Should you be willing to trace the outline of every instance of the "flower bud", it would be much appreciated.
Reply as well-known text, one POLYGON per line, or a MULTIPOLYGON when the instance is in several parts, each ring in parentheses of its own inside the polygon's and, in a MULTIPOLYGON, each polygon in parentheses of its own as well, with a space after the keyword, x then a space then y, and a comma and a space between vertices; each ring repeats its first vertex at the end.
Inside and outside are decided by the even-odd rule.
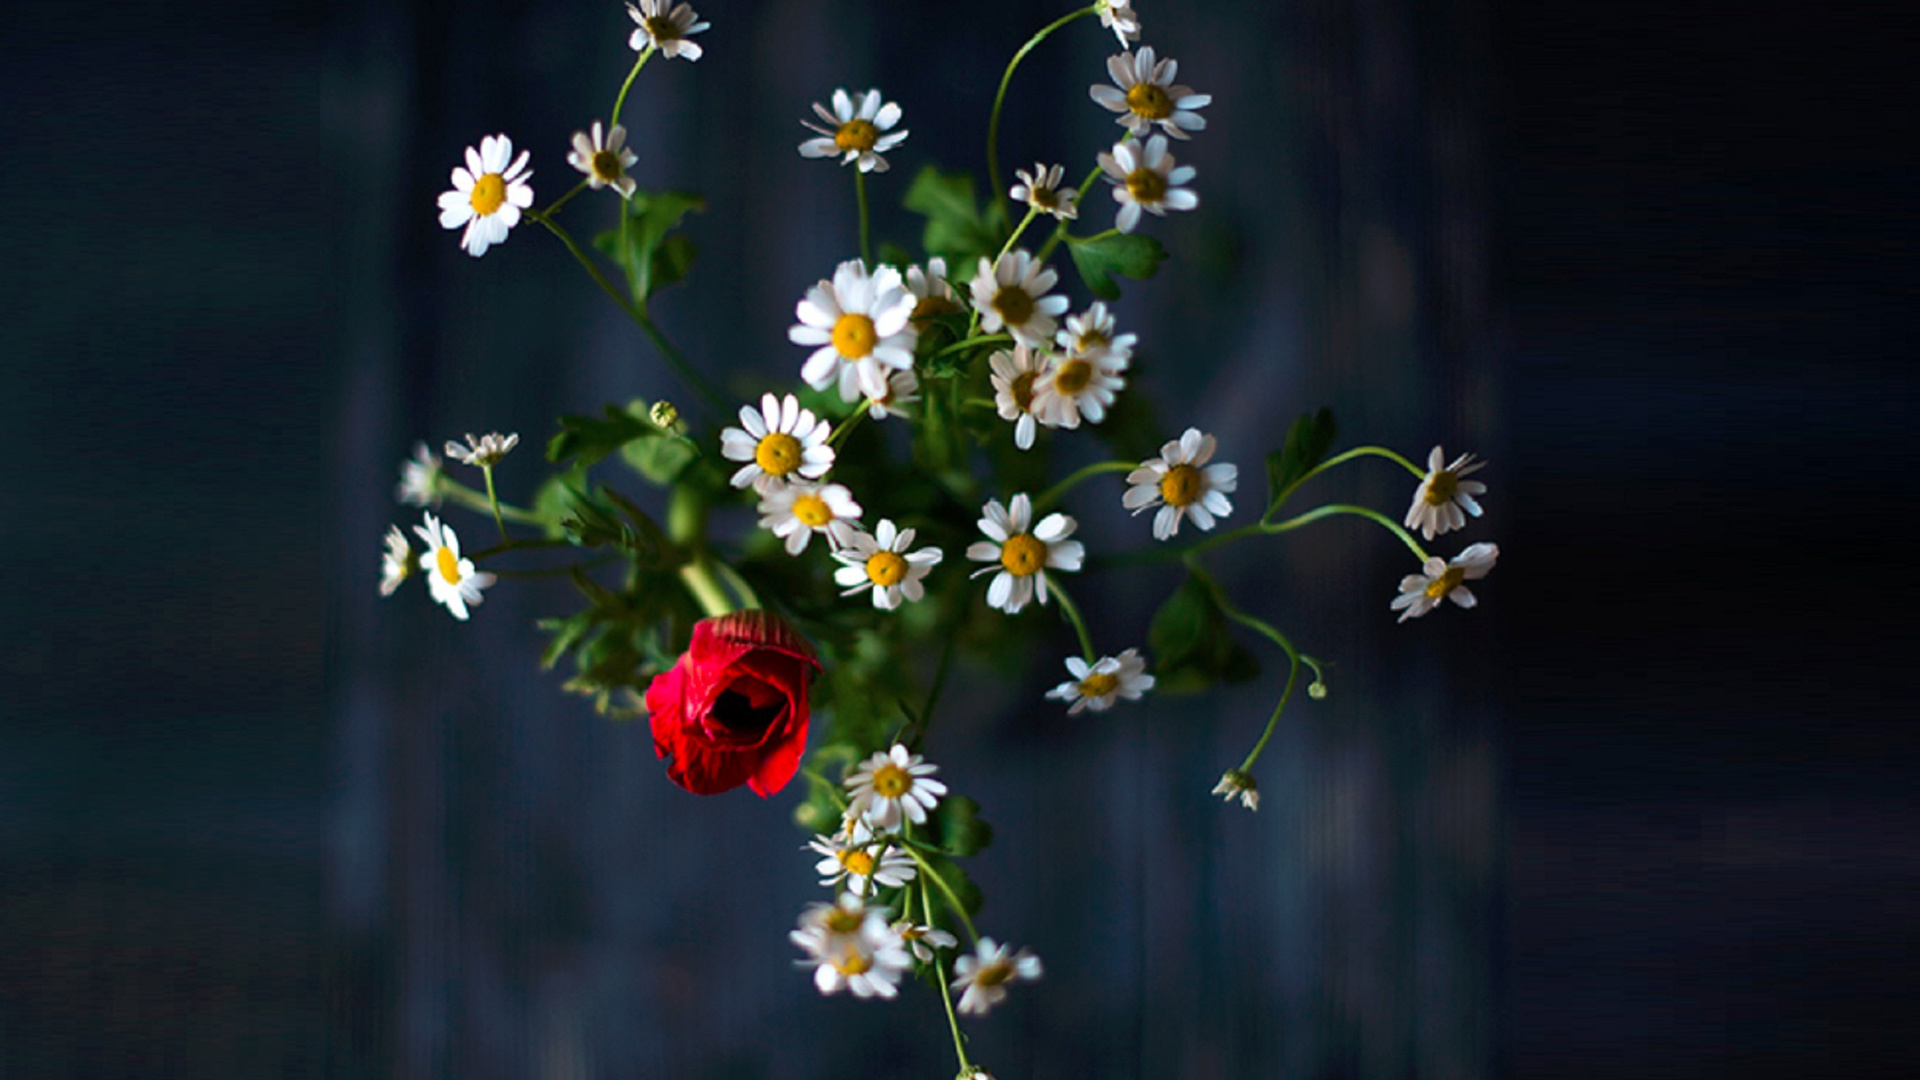
POLYGON ((663 399, 652 404, 649 411, 649 418, 654 425, 671 434, 684 434, 685 427, 678 409, 669 401, 663 399))
POLYGON ((667 775, 674 783, 696 794, 715 794, 745 784, 764 798, 782 789, 795 774, 806 742, 809 720, 808 683, 818 664, 812 647, 790 624, 768 611, 752 610, 704 619, 695 625, 690 644, 671 669, 655 677, 645 691, 657 756, 672 759, 667 775))
POLYGON ((1224 800, 1230 802, 1237 796, 1243 805, 1251 811, 1257 811, 1259 798, 1256 782, 1249 773, 1236 769, 1226 771, 1211 793, 1223 796, 1224 800))

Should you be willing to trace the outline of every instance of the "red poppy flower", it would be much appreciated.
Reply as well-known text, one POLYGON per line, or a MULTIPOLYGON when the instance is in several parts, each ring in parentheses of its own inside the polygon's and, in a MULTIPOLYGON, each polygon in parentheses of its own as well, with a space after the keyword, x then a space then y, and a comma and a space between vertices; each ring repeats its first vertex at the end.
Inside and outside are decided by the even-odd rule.
POLYGON ((645 693, 657 755, 671 760, 667 774, 674 783, 696 794, 715 794, 745 784, 764 798, 782 789, 795 774, 805 745, 809 723, 808 684, 812 671, 819 667, 813 649, 790 625, 771 613, 755 610, 704 619, 695 625, 689 647, 672 668, 654 678, 645 693))

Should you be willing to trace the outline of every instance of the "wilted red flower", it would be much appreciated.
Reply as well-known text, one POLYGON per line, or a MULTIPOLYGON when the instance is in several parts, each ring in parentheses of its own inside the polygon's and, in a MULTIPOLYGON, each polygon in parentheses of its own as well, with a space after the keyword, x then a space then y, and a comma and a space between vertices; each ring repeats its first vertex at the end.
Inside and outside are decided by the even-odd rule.
POLYGON ((695 625, 689 646, 671 669, 653 678, 645 694, 657 756, 672 759, 667 772, 671 781, 696 794, 715 794, 746 784, 763 798, 781 790, 795 774, 805 745, 809 723, 808 680, 818 666, 813 649, 788 623, 767 611, 754 610, 704 619, 695 625))

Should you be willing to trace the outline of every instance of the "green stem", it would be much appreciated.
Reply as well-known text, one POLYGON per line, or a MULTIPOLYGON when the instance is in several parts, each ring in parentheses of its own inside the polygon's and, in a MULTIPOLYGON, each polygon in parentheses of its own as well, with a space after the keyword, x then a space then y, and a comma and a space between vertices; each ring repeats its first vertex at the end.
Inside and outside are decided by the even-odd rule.
POLYGON ((1090 664, 1096 662, 1096 654, 1083 618, 1079 610, 1065 590, 1056 583, 1050 583, 1049 592, 1059 600, 1062 612, 1071 623, 1076 631, 1083 653, 1083 658, 1090 664))
POLYGON ((534 540, 506 540, 501 543, 473 553, 469 556, 476 561, 515 551, 570 546, 570 542, 564 539, 538 539, 534 540))
POLYGON ((954 616, 926 701, 920 713, 919 734, 924 738, 935 708, 942 694, 966 610, 965 606, 959 606, 954 616))
MULTIPOLYGON (((1062 219, 1055 228, 1054 232, 1036 254, 1036 261, 1044 262, 1062 241, 1069 238, 1068 232, 1070 223, 1069 219, 1062 219)), ((1079 186, 1075 206, 1082 206, 1085 202, 1087 194, 1103 171, 1097 164, 1079 186)), ((1132 138, 1130 134, 1121 140, 1132 138)))
POLYGON ((1328 504, 1277 523, 1256 523, 1218 535, 1181 551, 1170 551, 1158 558, 1187 558, 1250 536, 1281 534, 1325 518, 1338 515, 1360 516, 1375 522, 1398 537, 1423 564, 1429 557, 1427 552, 1400 524, 1370 508, 1349 504, 1328 504))
POLYGON ((837 425, 830 434, 826 444, 830 447, 837 447, 844 438, 868 416, 868 406, 863 400, 853 413, 837 425))
MULTIPOLYGON (((936 979, 940 987, 942 998, 949 1024, 960 1069, 960 1076, 967 1076, 971 1067, 964 1048, 964 1041, 958 1023, 945 971, 936 949, 934 963, 936 979)), ((929 892, 925 874, 921 881, 921 895, 924 914, 929 928, 934 926, 929 892)))
POLYGON ((620 560, 624 557, 609 555, 582 563, 575 563, 560 567, 538 570, 510 570, 496 569, 489 571, 500 578, 519 579, 534 579, 547 577, 570 576, 577 571, 585 571, 620 560))
POLYGON ((704 614, 711 617, 730 613, 735 609, 715 573, 708 557, 702 552, 691 561, 681 566, 679 572, 680 579, 699 604, 704 614))
POLYGON ((998 132, 1003 105, 1014 72, 1027 55, 1056 30, 1083 16, 1097 14, 1099 5, 1093 5, 1062 16, 1041 29, 1014 54, 1003 73, 991 111, 987 142, 988 181, 997 202, 1005 213, 1007 195, 1000 183, 997 150, 998 132))
POLYGON ((930 877, 940 888, 947 903, 957 916, 971 939, 977 943, 979 936, 969 915, 951 886, 933 868, 930 862, 918 852, 913 844, 909 843, 902 846, 915 861, 924 877, 930 877))
POLYGON ((1190 559, 1187 564, 1190 572, 1210 590, 1217 605, 1226 617, 1263 635, 1280 647, 1290 660, 1289 674, 1282 694, 1260 738, 1238 768, 1242 772, 1250 771, 1270 739, 1295 687, 1302 660, 1301 655, 1287 637, 1270 624, 1239 610, 1231 604, 1219 583, 1190 559))
POLYGON ((999 258, 1004 256, 1013 250, 1015 243, 1034 218, 1038 212, 1037 208, 1031 206, 1019 224, 1013 231, 994 260, 997 264, 999 258))
POLYGON ((1269 520, 1296 490, 1315 476, 1340 464, 1365 456, 1377 456, 1396 462, 1417 478, 1424 480, 1426 473, 1407 459, 1392 450, 1378 446, 1368 445, 1354 448, 1337 455, 1322 462, 1299 477, 1282 490, 1261 519, 1263 523, 1269 520))
POLYGON ((1139 467, 1138 463, 1126 461, 1105 461, 1083 467, 1044 491, 1034 499, 1033 509, 1037 513, 1051 506, 1075 486, 1087 479, 1106 473, 1131 471, 1139 467))
MULTIPOLYGON (((491 508, 487 496, 483 493, 466 487, 443 476, 435 490, 450 500, 475 511, 486 511, 491 508)), ((499 511, 508 519, 525 524, 544 524, 546 520, 533 512, 502 503, 497 503, 499 511)))
POLYGON ((854 172, 858 210, 860 249, 863 262, 870 270, 872 266, 872 260, 869 235, 869 222, 868 201, 864 179, 866 174, 856 165, 854 172))
POLYGON ((1011 343, 1013 339, 1010 334, 991 334, 967 338, 938 350, 929 357, 930 361, 973 348, 978 348, 993 344, 1011 343))
POLYGON ((640 54, 635 64, 624 81, 617 97, 611 114, 610 127, 619 125, 625 99, 638 74, 655 52, 655 46, 650 44, 640 54))
POLYGON ((763 606, 756 592, 740 573, 724 560, 715 560, 714 563, 719 575, 738 599, 742 610, 755 610, 763 606))
POLYGON ((510 540, 505 526, 495 488, 492 465, 483 465, 482 469, 486 487, 487 500, 503 542, 510 540))
POLYGON ((588 184, 587 180, 582 180, 571 189, 547 207, 539 212, 546 215, 551 215, 557 213, 561 207, 587 188, 588 184))

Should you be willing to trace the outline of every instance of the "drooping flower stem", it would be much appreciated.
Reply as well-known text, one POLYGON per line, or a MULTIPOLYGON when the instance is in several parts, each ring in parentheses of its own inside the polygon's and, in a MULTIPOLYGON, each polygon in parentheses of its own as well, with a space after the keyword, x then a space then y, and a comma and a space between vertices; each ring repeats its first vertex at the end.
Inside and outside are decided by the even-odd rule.
POLYGON ((675 487, 668 502, 668 538, 688 553, 687 561, 679 567, 678 577, 705 614, 710 617, 727 614, 735 610, 735 606, 720 583, 712 558, 705 548, 706 525, 709 507, 706 496, 693 485, 682 484, 675 487))
POLYGON ((870 244, 869 213, 865 182, 865 173, 856 165, 854 172, 858 212, 860 250, 863 263, 868 267, 872 268, 872 258, 870 244))
POLYGON ((1108 461, 1094 463, 1078 470, 1044 491, 1033 500, 1034 511, 1038 513, 1050 507, 1078 484, 1097 475, 1118 472, 1128 472, 1138 467, 1138 463, 1129 461, 1108 461))
MULTIPOLYGON (((1210 591, 1216 604, 1227 618, 1251 629, 1272 641, 1285 652, 1289 660, 1289 673, 1281 696, 1259 740, 1238 767, 1239 772, 1249 772, 1273 734, 1293 691, 1302 662, 1302 656, 1287 637, 1270 624, 1233 606, 1219 583, 1190 556, 1185 561, 1190 573, 1210 591)), ((1317 664, 1314 669, 1318 678, 1317 664)))
POLYGON ((1097 656, 1081 613, 1065 590, 1050 580, 1049 589, 1053 596, 1058 599, 1062 612, 1075 629, 1083 652, 1083 657, 1090 665, 1096 661, 1097 656))
POLYGON ((1149 557, 1159 559, 1178 557, 1185 559, 1204 552, 1251 536, 1281 534, 1329 517, 1341 515, 1359 516, 1375 522, 1396 536, 1423 564, 1429 557, 1428 553, 1400 524, 1368 507, 1338 503, 1324 505, 1282 521, 1273 523, 1259 522, 1217 535, 1181 551, 1161 549, 1162 553, 1148 553, 1149 557))
POLYGON ((1365 456, 1377 456, 1396 462, 1418 479, 1425 479, 1425 472, 1403 456, 1388 448, 1370 445, 1365 445, 1345 451, 1322 462, 1299 477, 1282 490, 1262 518, 1262 523, 1268 522, 1295 490, 1317 475, 1345 462, 1365 456))
POLYGON ((503 542, 509 542, 510 538, 505 527, 501 509, 496 493, 492 465, 482 465, 482 470, 485 481, 487 500, 503 542))
POLYGON ((735 610, 733 603, 722 587, 713 567, 710 557, 704 552, 700 552, 690 561, 681 566, 678 573, 682 582, 700 606, 704 615, 711 617, 728 614, 735 610))
POLYGON ((1056 30, 1081 17, 1098 14, 1099 6, 1095 4, 1072 12, 1055 20, 1041 29, 1014 54, 1003 73, 991 111, 987 141, 987 176, 989 185, 993 189, 995 202, 1005 210, 1007 195, 1000 183, 997 150, 998 131, 1002 109, 1012 76, 1019 65, 1029 53, 1056 30))
POLYGON ((638 74, 655 52, 657 47, 650 44, 640 54, 622 85, 612 109, 609 128, 619 124, 625 99, 638 74))
MULTIPOLYGON (((961 1076, 969 1075, 971 1067, 964 1048, 964 1040, 958 1025, 945 970, 939 958, 939 953, 935 952, 933 962, 938 983, 953 1039, 961 1076)), ((926 879, 928 875, 922 874, 920 889, 923 911, 927 926, 934 926, 930 897, 926 879)), ((915 858, 919 859, 918 853, 913 853, 915 858)))
POLYGON ((902 846, 913 858, 924 876, 932 878, 939 887, 947 904, 959 919, 971 939, 977 943, 979 936, 965 908, 952 888, 945 880, 918 851, 919 843, 909 840, 902 846))

